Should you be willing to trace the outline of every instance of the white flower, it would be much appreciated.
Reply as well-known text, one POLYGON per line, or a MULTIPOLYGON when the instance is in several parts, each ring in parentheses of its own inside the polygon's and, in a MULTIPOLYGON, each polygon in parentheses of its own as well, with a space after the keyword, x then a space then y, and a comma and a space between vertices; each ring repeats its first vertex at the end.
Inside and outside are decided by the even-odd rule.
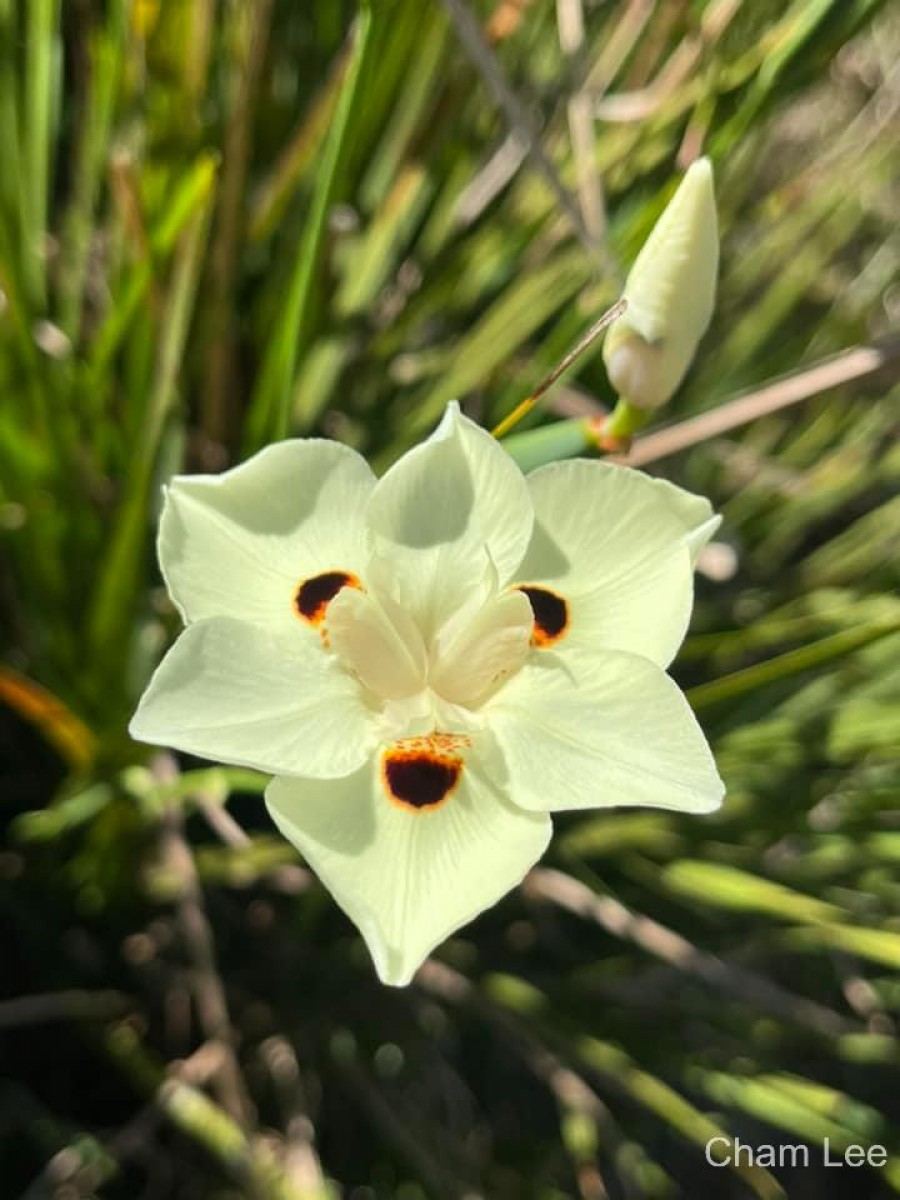
POLYGON ((692 560, 718 524, 706 500, 624 468, 583 460, 552 464, 524 477, 503 449, 453 405, 432 437, 409 452, 379 480, 351 448, 323 440, 277 443, 221 477, 178 477, 167 491, 158 549, 166 582, 187 626, 151 680, 130 727, 135 738, 273 773, 266 800, 275 823, 309 862, 363 934, 383 982, 404 985, 433 947, 515 886, 548 846, 553 810, 641 804, 701 813, 717 807, 723 792, 709 749, 685 699, 664 671, 684 637, 692 605, 692 560))

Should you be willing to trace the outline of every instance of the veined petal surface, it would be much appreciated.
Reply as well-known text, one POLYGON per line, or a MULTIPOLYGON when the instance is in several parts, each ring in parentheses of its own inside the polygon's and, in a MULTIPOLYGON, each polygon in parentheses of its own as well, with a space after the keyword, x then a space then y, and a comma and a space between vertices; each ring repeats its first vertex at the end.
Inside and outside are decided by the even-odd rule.
POLYGON ((531 608, 525 596, 515 591, 507 591, 489 599, 474 615, 465 609, 439 632, 434 645, 430 684, 439 695, 453 704, 476 705, 505 678, 519 668, 527 655, 532 625, 531 608))
POLYGON ((426 641, 478 589, 489 595, 492 578, 502 584, 508 580, 520 562, 530 539, 533 516, 528 489, 521 472, 491 436, 460 413, 457 405, 451 403, 438 429, 427 441, 409 451, 378 481, 367 507, 367 518, 382 564, 389 565, 391 591, 414 616, 426 641))
POLYGON ((311 653, 307 639, 269 632, 232 618, 216 617, 189 625, 160 664, 143 696, 128 730, 135 739, 271 773, 335 777, 353 772, 371 755, 377 736, 375 714, 366 705, 360 685, 344 671, 337 660, 319 652, 311 653))
POLYGON ((481 713, 503 752, 509 779, 509 794, 517 804, 535 812, 628 805, 641 805, 698 813, 717 809, 724 793, 709 747, 683 694, 661 668, 639 656, 610 650, 575 673, 553 653, 533 658, 484 707, 481 713))
POLYGON ((158 544, 160 563, 170 594, 187 622, 215 616, 232 616, 270 628, 298 621, 291 605, 298 585, 305 579, 336 570, 359 575, 367 559, 367 544, 362 512, 376 480, 365 460, 349 447, 325 439, 287 440, 266 448, 245 463, 218 476, 179 476, 168 485, 158 544))
POLYGON ((536 514, 532 541, 516 576, 521 585, 546 585, 569 605, 569 627, 553 651, 569 662, 615 649, 640 654, 665 667, 672 660, 686 633, 693 600, 692 560, 719 523, 707 501, 664 482, 619 466, 579 459, 542 466, 527 477, 536 514))
POLYGON ((678 519, 685 531, 685 544, 688 549, 692 566, 695 566, 700 553, 713 536, 721 524, 722 516, 713 513, 711 505, 708 499, 686 490, 666 480, 645 476, 650 482, 660 499, 678 519))
POLYGON ((472 751, 466 752, 458 783, 446 799, 430 809, 411 810, 390 798, 384 780, 384 752, 373 762, 346 779, 323 781, 276 778, 265 793, 269 810, 278 828, 299 850, 365 938, 382 982, 404 986, 434 947, 512 889, 544 852, 552 831, 549 817, 520 810, 504 799, 502 782, 490 779, 484 765, 472 751))
POLYGON ((425 648, 418 630, 407 614, 386 595, 383 602, 376 595, 346 587, 328 606, 325 628, 330 647, 370 690, 382 698, 394 700, 410 696, 424 689, 427 665, 425 648))

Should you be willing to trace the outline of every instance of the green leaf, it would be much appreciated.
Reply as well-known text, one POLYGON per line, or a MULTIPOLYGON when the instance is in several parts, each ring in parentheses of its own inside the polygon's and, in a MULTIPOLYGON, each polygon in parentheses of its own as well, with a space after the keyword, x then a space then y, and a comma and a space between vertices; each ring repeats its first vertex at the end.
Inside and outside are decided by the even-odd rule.
POLYGON ((729 866, 700 861, 678 860, 662 869, 662 881, 667 887, 700 903, 740 911, 763 913, 786 921, 820 922, 834 920, 842 915, 839 908, 748 872, 729 866))

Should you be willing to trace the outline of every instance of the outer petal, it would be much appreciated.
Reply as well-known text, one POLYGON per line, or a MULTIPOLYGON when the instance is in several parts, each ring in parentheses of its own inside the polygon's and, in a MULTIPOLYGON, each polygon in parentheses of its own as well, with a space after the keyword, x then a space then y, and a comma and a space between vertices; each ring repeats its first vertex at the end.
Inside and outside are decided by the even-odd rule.
POLYGON ((310 653, 302 638, 294 639, 269 633, 231 618, 211 618, 191 625, 182 633, 153 676, 129 728, 135 739, 273 773, 310 775, 330 778, 349 774, 367 759, 376 738, 376 716, 366 705, 362 689, 331 656, 310 653))
POLYGON ((365 938, 382 982, 404 986, 434 947, 514 887, 545 850, 552 832, 549 816, 528 814, 509 804, 469 754, 460 784, 447 801, 435 811, 410 812, 390 802, 381 783, 378 762, 373 762, 347 779, 326 782, 277 778, 265 794, 269 810, 280 830, 300 851, 365 938))
POLYGON ((379 481, 368 504, 367 519, 384 561, 390 564, 393 590, 414 614, 426 638, 484 581, 491 570, 501 584, 508 580, 520 562, 530 537, 533 517, 528 489, 520 470, 490 435, 460 414, 457 404, 450 405, 442 422, 430 439, 409 451, 379 481))
POLYGON ((567 662, 610 648, 641 654, 664 667, 672 660, 687 630, 693 600, 692 561, 719 524, 707 500, 636 471, 605 463, 579 459, 542 466, 527 477, 535 510, 534 537, 517 576, 522 584, 545 584, 565 598, 570 607, 570 630, 555 649, 567 662))
POLYGON ((167 489, 158 545, 161 566, 168 588, 186 621, 215 616, 232 616, 266 626, 295 622, 291 601, 300 580, 329 571, 344 571, 359 575, 366 561, 366 542, 362 511, 376 480, 364 459, 348 447, 330 440, 287 440, 264 449, 247 462, 219 476, 176 476, 167 489))
POLYGON ((577 677, 550 656, 536 656, 481 710, 505 757, 512 800, 530 810, 542 811, 626 805, 643 805, 692 812, 708 812, 718 807, 725 791, 705 738, 682 693, 661 669, 639 656, 610 651, 577 677))
POLYGON ((722 521, 721 516, 714 514, 710 503, 706 498, 687 491, 663 479, 651 478, 651 482, 659 497, 677 517, 686 531, 685 543, 689 551, 692 567, 695 566, 700 553, 718 529, 722 521))

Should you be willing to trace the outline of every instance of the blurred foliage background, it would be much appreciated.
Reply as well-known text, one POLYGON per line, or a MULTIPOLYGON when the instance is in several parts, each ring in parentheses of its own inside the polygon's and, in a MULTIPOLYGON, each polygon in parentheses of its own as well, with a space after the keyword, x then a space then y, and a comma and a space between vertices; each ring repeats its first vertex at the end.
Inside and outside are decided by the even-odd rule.
MULTIPOLYGON (((896 326, 900 13, 872 0, 374 0, 370 8, 329 0, 0 0, 0 600, 3 664, 0 674, 0 1150, 4 1198, 445 1198, 885 1197, 900 1193, 900 637, 896 326), (675 668, 713 742, 730 793, 722 813, 702 819, 628 810, 559 819, 552 851, 523 887, 440 949, 407 991, 380 988, 356 933, 264 817, 260 777, 151 753, 127 741, 125 721, 178 621, 160 585, 152 549, 160 482, 175 470, 218 470, 275 437, 319 433, 349 441, 381 468, 430 427, 452 396, 487 422, 506 413, 617 295, 627 268, 686 165, 701 152, 715 162, 723 241, 718 313, 663 428, 636 442, 633 459, 711 497, 726 519, 702 566, 694 627, 675 668), (752 1144, 808 1143, 811 1169, 712 1169, 702 1147, 717 1131, 752 1144), (824 1138, 887 1148, 881 1168, 821 1171, 824 1138), (733 414, 733 428, 681 424, 703 413, 733 414)), ((597 352, 589 354, 511 445, 523 459, 589 448, 592 419, 612 400, 597 352)))

